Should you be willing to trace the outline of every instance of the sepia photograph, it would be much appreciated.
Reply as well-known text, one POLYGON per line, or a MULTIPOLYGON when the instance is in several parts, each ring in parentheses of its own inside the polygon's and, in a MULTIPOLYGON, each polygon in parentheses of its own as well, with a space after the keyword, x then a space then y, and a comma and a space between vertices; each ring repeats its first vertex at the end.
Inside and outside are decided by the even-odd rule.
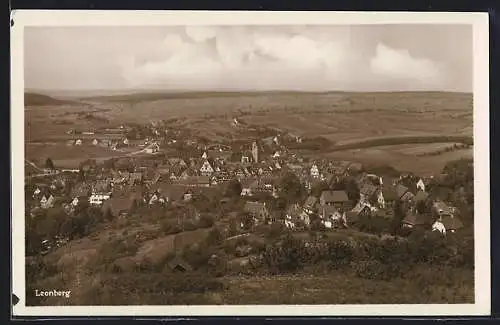
POLYGON ((13 292, 20 301, 13 309, 16 315, 487 315, 490 311, 488 15, 479 13, 201 12, 16 12, 12 15, 12 224, 13 292))

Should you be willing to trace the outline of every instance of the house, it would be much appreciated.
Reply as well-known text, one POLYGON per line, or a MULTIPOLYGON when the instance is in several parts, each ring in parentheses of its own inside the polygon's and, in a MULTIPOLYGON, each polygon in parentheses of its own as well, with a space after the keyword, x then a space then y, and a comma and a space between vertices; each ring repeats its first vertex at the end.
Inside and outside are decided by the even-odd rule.
POLYGON ((38 196, 41 192, 41 190, 38 186, 33 192, 33 196, 32 197, 34 198, 38 196))
POLYGON ((183 272, 181 273, 192 271, 192 267, 183 259, 177 256, 167 263, 167 265, 171 271, 176 272, 183 272))
POLYGON ((426 190, 425 183, 423 179, 421 177, 416 184, 417 191, 418 190, 425 192, 426 190))
POLYGON ((318 166, 315 164, 314 163, 310 169, 310 176, 314 178, 319 178, 320 176, 320 172, 318 166))
POLYGON ((402 221, 402 225, 404 228, 411 229, 420 226, 422 227, 430 225, 430 219, 428 215, 418 213, 411 209, 409 210, 408 210, 403 220, 402 221))
POLYGON ((352 208, 346 192, 344 191, 324 191, 321 193, 320 200, 320 205, 323 206, 332 206, 340 210, 346 211, 352 208))
MULTIPOLYGON (((184 196, 187 192, 187 188, 183 186, 161 182, 156 184, 150 188, 150 191, 155 195, 158 202, 163 203, 181 201, 184 199, 184 196)), ((155 202, 154 199, 151 204, 155 202)), ((151 203, 151 198, 150 201, 151 203)))
POLYGON ((212 166, 208 160, 205 160, 202 165, 200 169, 200 172, 202 176, 209 176, 213 174, 214 172, 214 170, 212 166))
POLYGON ((254 178, 249 178, 241 180, 241 186, 242 190, 241 192, 241 196, 251 196, 255 194, 255 188, 256 190, 255 183, 258 181, 254 178))
POLYGON ((342 213, 334 207, 333 206, 325 205, 326 206, 321 206, 319 211, 319 215, 321 219, 321 222, 326 228, 345 227, 347 226, 346 217, 345 213, 342 213))
POLYGON ((363 165, 360 163, 353 162, 349 164, 348 168, 348 172, 353 173, 358 173, 362 171, 363 169, 363 165))
POLYGON ((88 202, 89 200, 87 196, 76 196, 78 197, 74 197, 70 204, 74 207, 79 206, 77 205, 81 202, 88 202))
POLYGON ((398 199, 402 201, 403 202, 408 202, 412 201, 415 195, 410 191, 409 192, 409 188, 401 184, 397 184, 395 188, 395 189, 398 199))
POLYGON ((158 144, 156 143, 154 143, 152 144, 145 149, 145 152, 151 154, 159 152, 160 148, 158 144))
POLYGON ((92 190, 90 185, 86 183, 77 183, 72 189, 70 194, 71 198, 85 197, 89 197, 91 193, 92 190))
POLYGON ((448 232, 454 233, 456 231, 460 229, 464 226, 461 220, 456 216, 452 214, 450 215, 445 215, 441 216, 433 223, 432 228, 433 231, 438 231, 442 233, 442 234, 446 234, 448 232))
POLYGON ((183 168, 187 167, 187 163, 182 159, 180 158, 171 158, 167 159, 169 165, 172 166, 179 166, 183 168))
POLYGON ((40 201, 40 207, 44 209, 47 209, 53 207, 55 198, 51 194, 47 196, 45 195, 43 195, 40 201))
POLYGON ((96 146, 100 143, 99 142, 98 139, 94 139, 92 142, 93 145, 96 146))
POLYGON ((178 180, 178 184, 183 185, 189 187, 210 187, 210 178, 207 176, 191 176, 184 179, 182 179, 178 180))
POLYGON ((350 223, 358 221, 361 217, 368 216, 370 216, 371 212, 371 210, 369 206, 362 203, 358 203, 352 210, 347 213, 347 216, 349 220, 350 223))
POLYGON ((74 145, 77 146, 81 146, 82 144, 82 140, 80 139, 78 139, 76 140, 74 145))
POLYGON ((137 185, 142 183, 143 179, 143 174, 139 172, 132 172, 134 173, 130 173, 128 178, 129 184, 130 185, 132 186, 137 185))
POLYGON ((246 154, 243 154, 241 157, 241 161, 240 159, 241 164, 249 164, 250 162, 250 155, 246 154))
POLYGON ((285 226, 286 227, 290 229, 295 229, 297 225, 297 221, 300 220, 301 213, 303 212, 299 205, 297 204, 292 204, 288 209, 286 213, 284 222, 285 226))
POLYGON ((91 194, 89 198, 89 203, 95 205, 99 205, 103 203, 103 201, 108 200, 111 196, 111 188, 110 183, 106 182, 108 181, 99 180, 94 183, 92 187, 91 194))
POLYGON ((360 201, 364 202, 368 202, 371 204, 378 200, 378 187, 372 184, 364 184, 362 188, 360 190, 360 201))
POLYGON ((111 196, 111 194, 109 193, 93 193, 89 198, 89 203, 93 205, 100 205, 106 200, 108 200, 111 196))
POLYGON ((314 196, 309 196, 306 200, 303 206, 303 210, 306 214, 311 215, 316 212, 316 206, 318 202, 318 198, 314 196))
POLYGON ((452 215, 455 213, 455 209, 454 208, 449 206, 443 202, 441 201, 435 201, 432 205, 432 211, 434 214, 435 215, 439 217, 443 216, 452 215))
POLYGON ((381 191, 379 191, 377 202, 380 208, 385 209, 392 209, 394 206, 395 202, 399 199, 397 193, 395 189, 392 185, 383 185, 381 191))
POLYGON ((245 205, 244 208, 244 212, 255 218, 262 220, 263 220, 267 219, 270 215, 265 203, 248 201, 245 205))

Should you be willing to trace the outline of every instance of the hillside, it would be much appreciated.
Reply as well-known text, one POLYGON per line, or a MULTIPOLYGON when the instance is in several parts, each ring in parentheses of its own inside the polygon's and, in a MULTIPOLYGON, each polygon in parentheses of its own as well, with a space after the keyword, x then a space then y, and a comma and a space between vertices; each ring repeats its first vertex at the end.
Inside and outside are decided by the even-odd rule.
POLYGON ((47 95, 39 94, 37 93, 25 92, 24 96, 24 100, 25 106, 51 106, 71 104, 75 102, 74 101, 58 99, 47 95))
POLYGON ((356 96, 360 94, 371 96, 385 94, 391 97, 395 96, 424 96, 433 98, 447 96, 445 97, 464 98, 468 98, 471 94, 436 92, 401 92, 379 93, 357 93, 338 91, 312 92, 302 91, 281 91, 278 90, 274 91, 174 91, 140 91, 132 93, 104 95, 98 95, 81 97, 81 100, 113 102, 142 102, 175 99, 190 99, 213 98, 248 97, 271 96, 323 95, 333 95, 356 96))

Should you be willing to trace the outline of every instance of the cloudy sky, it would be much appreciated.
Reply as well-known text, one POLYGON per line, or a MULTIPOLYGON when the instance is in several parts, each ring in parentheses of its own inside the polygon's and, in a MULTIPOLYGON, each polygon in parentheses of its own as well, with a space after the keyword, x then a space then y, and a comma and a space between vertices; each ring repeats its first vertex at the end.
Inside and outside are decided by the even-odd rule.
POLYGON ((26 27, 25 32, 25 88, 45 90, 107 90, 152 88, 174 90, 297 90, 314 91, 337 90, 371 91, 418 90, 472 91, 472 27, 468 25, 354 25, 350 26, 217 26, 116 27, 26 27))

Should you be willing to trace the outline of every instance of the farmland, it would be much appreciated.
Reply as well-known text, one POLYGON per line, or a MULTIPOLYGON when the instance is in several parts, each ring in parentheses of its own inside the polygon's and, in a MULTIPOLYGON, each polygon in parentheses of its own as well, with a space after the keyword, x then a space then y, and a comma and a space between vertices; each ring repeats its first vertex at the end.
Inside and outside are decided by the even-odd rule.
POLYGON ((405 146, 422 148, 423 152, 435 151, 443 143, 472 142, 472 98, 471 94, 430 92, 360 93, 328 92, 324 93, 277 92, 249 93, 145 93, 110 96, 88 97, 55 103, 51 100, 45 101, 43 106, 26 105, 26 156, 31 159, 43 159, 49 156, 63 165, 72 166, 77 165, 78 157, 93 158, 114 156, 109 150, 93 148, 79 149, 78 153, 61 144, 72 136, 65 134, 71 128, 95 128, 129 122, 146 123, 155 120, 169 120, 178 119, 175 125, 190 128, 193 134, 222 142, 237 138, 248 138, 248 134, 231 126, 230 121, 234 117, 247 124, 271 127, 305 137, 321 137, 330 141, 332 150, 323 150, 322 154, 329 157, 356 160, 362 162, 389 163, 403 170, 428 173, 441 169, 447 160, 472 156, 472 149, 463 149, 432 156, 423 156, 405 146), (44 146, 33 146, 33 142, 52 143, 44 146))

